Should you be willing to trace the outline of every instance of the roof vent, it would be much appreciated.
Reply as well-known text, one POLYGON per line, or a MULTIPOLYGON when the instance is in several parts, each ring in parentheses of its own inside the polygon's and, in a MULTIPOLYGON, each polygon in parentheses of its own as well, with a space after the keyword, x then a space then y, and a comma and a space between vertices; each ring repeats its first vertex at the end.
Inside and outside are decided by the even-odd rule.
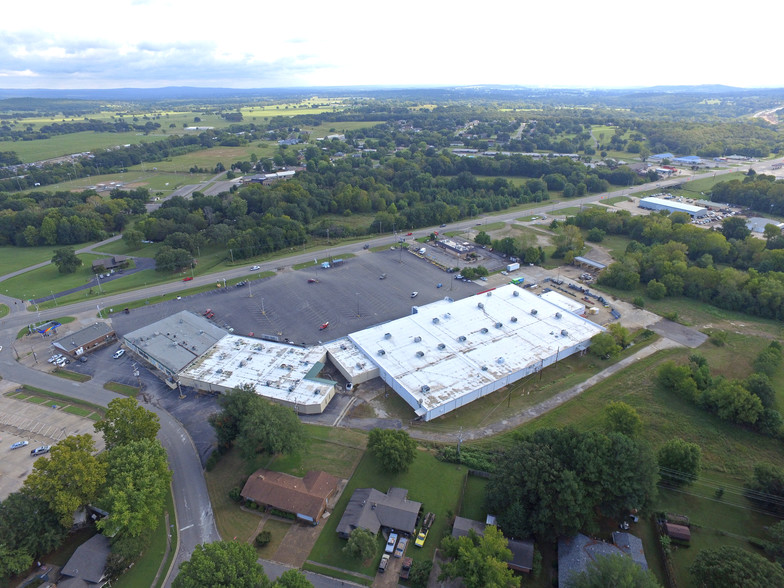
POLYGON ((438 347, 439 350, 441 350, 445 349, 445 344, 443 343, 439 343, 437 347, 438 347))
POLYGON ((499 364, 503 364, 505 361, 503 357, 499 357, 498 359, 497 357, 497 363, 499 364))
POLYGON ((422 339, 421 336, 417 336, 414 338, 414 342, 421 342, 422 339))
POLYGON ((488 369, 488 367, 486 366, 482 366, 481 369, 483 371, 487 371, 488 369))
POLYGON ((513 316, 512 316, 510 320, 511 320, 512 323, 516 323, 518 321, 517 317, 513 316))
POLYGON ((480 302, 477 305, 478 308, 483 309, 484 309, 484 304, 480 302))
POLYGON ((537 315, 538 312, 537 309, 532 309, 531 311, 531 315, 537 315))
POLYGON ((420 350, 416 352, 416 356, 421 358, 422 357, 424 356, 424 352, 420 350))
POLYGON ((426 393, 430 391, 430 387, 428 385, 424 385, 421 387, 421 391, 424 393, 426 393))
POLYGON ((492 292, 487 292, 487 296, 492 296, 492 292))
POLYGON ((568 332, 566 330, 562 330, 561 333, 562 336, 567 336, 568 334, 568 332))
POLYGON ((440 322, 438 317, 434 317, 432 320, 433 325, 434 324, 438 324, 440 322))
POLYGON ((513 296, 517 297, 518 295, 519 297, 519 292, 520 291, 517 290, 513 291, 513 296))
POLYGON ((341 350, 345 350, 347 349, 345 344, 341 344, 340 347, 341 350))
POLYGON ((392 334, 388 332, 384 334, 384 338, 386 339, 390 339, 392 335, 390 335, 392 334))
POLYGON ((488 333, 488 329, 486 328, 482 328, 480 332, 483 334, 484 334, 488 333))
POLYGON ((466 337, 462 335, 458 337, 458 341, 460 342, 464 342, 466 341, 466 337))
POLYGON ((499 329, 502 328, 503 324, 504 323, 498 322, 496 324, 495 322, 495 327, 499 329))
POLYGON ((562 314, 560 312, 556 312, 555 317, 557 319, 558 319, 562 318, 562 314))
POLYGON ((386 354, 385 350, 381 349, 377 352, 379 356, 382 356, 386 354))

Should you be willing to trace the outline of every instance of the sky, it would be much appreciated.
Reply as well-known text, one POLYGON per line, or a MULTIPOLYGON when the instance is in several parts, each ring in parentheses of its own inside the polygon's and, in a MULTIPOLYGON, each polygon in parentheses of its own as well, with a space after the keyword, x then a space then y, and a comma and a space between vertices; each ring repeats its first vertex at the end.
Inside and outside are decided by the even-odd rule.
POLYGON ((634 87, 661 85, 721 84, 742 87, 784 87, 784 69, 777 64, 780 22, 773 15, 746 10, 736 3, 727 6, 701 0, 679 3, 566 0, 498 0, 494 2, 425 0, 289 0, 285 2, 177 0, 38 0, 31 2, 16 1, 4 8, 0 28, 0 88, 103 89, 109 88, 183 86, 246 88, 329 86, 465 86, 489 84, 571 88, 634 87))

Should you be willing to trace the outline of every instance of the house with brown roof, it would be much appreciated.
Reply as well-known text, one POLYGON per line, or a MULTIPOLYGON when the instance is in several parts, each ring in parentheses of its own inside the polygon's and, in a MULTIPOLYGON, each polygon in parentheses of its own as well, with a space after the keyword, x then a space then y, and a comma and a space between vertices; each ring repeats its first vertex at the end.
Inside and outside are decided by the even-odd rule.
POLYGON ((260 469, 249 477, 241 492, 241 498, 267 508, 271 508, 293 514, 300 520, 317 525, 326 510, 328 499, 337 492, 338 479, 322 471, 310 471, 302 478, 283 473, 260 469))
POLYGON ((127 267, 129 263, 129 257, 122 255, 115 255, 115 256, 94 260, 92 263, 92 271, 97 273, 120 268, 127 267))

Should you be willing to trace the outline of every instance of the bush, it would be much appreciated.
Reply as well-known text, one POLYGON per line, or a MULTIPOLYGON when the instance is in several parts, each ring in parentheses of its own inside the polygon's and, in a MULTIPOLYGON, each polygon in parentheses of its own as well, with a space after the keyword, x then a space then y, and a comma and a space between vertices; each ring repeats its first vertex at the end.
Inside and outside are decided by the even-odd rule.
POLYGON ((237 503, 239 503, 242 499, 241 494, 240 496, 241 491, 239 487, 232 487, 228 493, 229 498, 233 501, 237 503))
POLYGON ((217 464, 220 458, 220 454, 218 450, 213 450, 206 462, 205 467, 208 472, 213 470, 217 464))
POLYGON ((428 580, 433 566, 432 561, 426 561, 424 562, 414 562, 411 569, 409 579, 410 585, 414 588, 426 588, 428 584, 428 580))
POLYGON ((263 530, 255 537, 255 545, 258 547, 264 547, 270 543, 272 537, 270 531, 263 530))

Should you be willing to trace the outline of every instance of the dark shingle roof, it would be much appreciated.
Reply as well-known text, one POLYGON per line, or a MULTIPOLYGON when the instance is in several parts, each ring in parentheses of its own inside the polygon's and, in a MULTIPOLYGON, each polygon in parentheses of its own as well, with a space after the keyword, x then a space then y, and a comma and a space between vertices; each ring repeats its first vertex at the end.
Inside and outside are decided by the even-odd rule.
POLYGON ((342 535, 349 535, 353 529, 359 527, 367 529, 375 535, 382 526, 413 534, 416 530, 416 520, 422 505, 418 502, 407 499, 407 490, 399 488, 391 488, 386 495, 372 488, 364 488, 355 490, 337 527, 337 532, 342 535))
POLYGON ((110 552, 109 539, 103 535, 97 534, 78 547, 61 571, 61 575, 69 577, 66 581, 58 583, 59 586, 76 586, 83 583, 90 584, 103 584, 105 564, 110 552))

